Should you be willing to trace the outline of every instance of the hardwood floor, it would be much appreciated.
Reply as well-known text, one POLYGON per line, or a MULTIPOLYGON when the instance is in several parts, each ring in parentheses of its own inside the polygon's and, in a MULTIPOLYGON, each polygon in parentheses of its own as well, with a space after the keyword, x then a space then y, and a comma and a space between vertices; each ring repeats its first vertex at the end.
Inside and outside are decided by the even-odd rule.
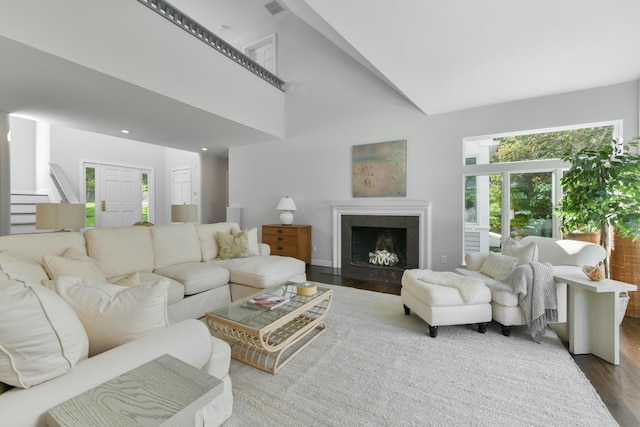
MULTIPOLYGON (((640 427, 640 319, 625 317, 620 329, 620 365, 615 366, 593 355, 581 355, 573 356, 575 362, 592 384, 615 419, 622 427, 640 427)), ((398 295, 400 294, 400 285, 345 278, 341 278, 339 270, 325 267, 311 266, 307 268, 307 280, 336 285, 340 285, 398 295)), ((568 342, 563 344, 568 348, 568 342)))

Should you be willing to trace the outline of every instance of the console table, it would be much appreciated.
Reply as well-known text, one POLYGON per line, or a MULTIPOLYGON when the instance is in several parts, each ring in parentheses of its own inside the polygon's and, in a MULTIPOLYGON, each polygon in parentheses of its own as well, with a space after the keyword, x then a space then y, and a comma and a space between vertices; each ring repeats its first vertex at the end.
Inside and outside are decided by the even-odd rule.
POLYGON ((619 365, 619 321, 618 323, 620 292, 637 291, 637 286, 609 279, 604 279, 600 281, 593 281, 580 274, 563 274, 555 276, 556 282, 567 283, 568 287, 568 314, 567 323, 568 329, 569 351, 573 354, 593 354, 615 365, 619 365))

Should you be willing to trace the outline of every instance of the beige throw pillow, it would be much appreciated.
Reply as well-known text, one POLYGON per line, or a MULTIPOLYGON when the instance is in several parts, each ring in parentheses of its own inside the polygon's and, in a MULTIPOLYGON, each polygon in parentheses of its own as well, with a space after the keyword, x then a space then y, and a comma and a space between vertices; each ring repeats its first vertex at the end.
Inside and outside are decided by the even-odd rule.
POLYGON ((480 270, 480 272, 494 279, 499 280, 507 276, 510 272, 514 270, 517 264, 517 259, 512 257, 492 252, 490 252, 480 270))
POLYGON ((0 285, 0 382, 18 387, 25 388, 36 385, 69 372, 79 360, 86 358, 88 353, 88 338, 83 326, 71 307, 52 291, 40 285, 27 285, 18 281, 2 281, 0 285))
POLYGON ((246 229, 241 231, 235 230, 231 233, 237 237, 246 236, 248 241, 248 248, 250 256, 260 256, 260 251, 258 241, 258 237, 257 228, 253 228, 251 229, 246 229))
POLYGON ((216 232, 216 236, 219 246, 219 251, 218 258, 223 259, 227 259, 247 257, 251 256, 249 249, 248 237, 245 233, 241 232, 236 236, 221 232, 216 232))
POLYGON ((169 323, 167 315, 168 294, 169 280, 165 278, 152 282, 130 287, 119 286, 112 284, 91 282, 77 277, 61 277, 56 280, 57 291, 72 308, 80 319, 87 333, 89 341, 89 355, 93 356, 138 338, 156 330, 167 327, 169 323))

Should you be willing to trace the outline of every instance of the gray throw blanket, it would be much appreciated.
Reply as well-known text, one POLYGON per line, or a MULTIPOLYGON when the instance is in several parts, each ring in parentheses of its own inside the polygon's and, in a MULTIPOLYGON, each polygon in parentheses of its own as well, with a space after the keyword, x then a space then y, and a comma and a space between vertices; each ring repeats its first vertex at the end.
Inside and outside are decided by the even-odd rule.
POLYGON ((546 327, 548 322, 556 322, 558 318, 556 289, 552 266, 548 263, 532 262, 528 264, 517 266, 511 273, 504 278, 489 286, 495 289, 506 291, 518 295, 520 306, 523 310, 526 322, 529 328, 532 339, 539 343, 546 327))

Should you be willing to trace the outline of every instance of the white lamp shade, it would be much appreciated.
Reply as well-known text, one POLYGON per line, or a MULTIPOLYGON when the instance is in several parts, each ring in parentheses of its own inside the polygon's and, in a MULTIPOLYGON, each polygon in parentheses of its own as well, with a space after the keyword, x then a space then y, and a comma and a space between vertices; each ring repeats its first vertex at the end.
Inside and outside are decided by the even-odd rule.
POLYGON ((196 222, 198 219, 198 205, 192 204, 184 204, 180 205, 171 205, 171 222, 196 222))
POLYGON ((284 198, 281 198, 276 208, 278 210, 289 211, 293 211, 297 210, 294 202, 292 198, 286 197, 282 197, 284 198))
POLYGON ((54 203, 36 203, 36 229, 62 230, 69 229, 79 229, 85 227, 85 221, 86 213, 84 204, 54 203))

